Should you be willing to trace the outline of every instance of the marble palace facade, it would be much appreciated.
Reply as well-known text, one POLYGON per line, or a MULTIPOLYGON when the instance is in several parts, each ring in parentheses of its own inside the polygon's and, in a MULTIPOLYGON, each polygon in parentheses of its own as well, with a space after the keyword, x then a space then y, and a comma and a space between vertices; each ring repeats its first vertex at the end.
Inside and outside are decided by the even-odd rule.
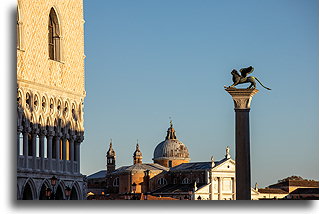
POLYGON ((32 200, 41 199, 49 199, 45 196, 47 188, 51 189, 55 199, 67 199, 65 189, 72 189, 68 199, 86 199, 86 184, 84 177, 80 172, 80 147, 84 139, 83 114, 84 99, 86 95, 84 79, 84 31, 83 4, 82 0, 18 0, 17 11, 17 144, 17 200, 28 199, 32 200), (52 187, 51 180, 54 175, 57 179, 56 185, 52 187))

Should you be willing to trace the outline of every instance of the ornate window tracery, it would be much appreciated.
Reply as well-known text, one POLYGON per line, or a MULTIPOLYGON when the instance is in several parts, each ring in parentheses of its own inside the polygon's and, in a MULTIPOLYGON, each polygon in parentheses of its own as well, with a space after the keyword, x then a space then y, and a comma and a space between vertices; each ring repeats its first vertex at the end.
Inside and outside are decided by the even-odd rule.
POLYGON ((61 36, 60 35, 60 28, 57 15, 55 10, 52 8, 51 8, 49 17, 48 30, 48 41, 49 55, 49 59, 57 61, 60 61, 61 59, 61 54, 60 49, 61 51, 60 44, 61 43, 60 40, 61 36))
POLYGON ((26 93, 26 108, 29 109, 30 109, 31 105, 31 98, 29 93, 26 93))
POLYGON ((46 104, 47 106, 46 102, 46 99, 43 95, 42 100, 42 111, 45 112, 46 110, 46 104))
POLYGON ((34 106, 34 110, 38 111, 36 110, 38 110, 38 106, 39 100, 38 102, 38 97, 36 94, 34 97, 34 103, 33 101, 34 106))

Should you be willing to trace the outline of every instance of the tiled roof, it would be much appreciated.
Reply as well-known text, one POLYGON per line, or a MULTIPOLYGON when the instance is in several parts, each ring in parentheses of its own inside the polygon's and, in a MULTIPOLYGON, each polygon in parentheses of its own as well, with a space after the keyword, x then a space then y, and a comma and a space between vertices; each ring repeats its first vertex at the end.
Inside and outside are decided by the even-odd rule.
POLYGON ((295 190, 290 193, 291 194, 319 194, 319 188, 299 188, 295 190))
MULTIPOLYGON (((204 170, 213 168, 211 166, 212 163, 210 161, 208 162, 199 162, 183 163, 174 167, 170 169, 171 171, 186 170, 204 170)), ((223 159, 220 161, 215 161, 215 166, 217 166, 229 159, 223 159)))
POLYGON ((291 186, 295 186, 312 187, 319 187, 319 183, 318 181, 304 180, 289 180, 287 181, 286 181, 275 184, 268 186, 271 188, 277 188, 291 186))
POLYGON ((167 171, 170 169, 168 168, 155 163, 148 163, 146 164, 137 164, 129 166, 124 166, 117 169, 112 173, 117 173, 131 171, 137 171, 154 170, 162 170, 167 171))
POLYGON ((88 176, 87 175, 87 179, 89 179, 102 178, 106 176, 106 170, 103 170, 99 171, 95 173, 88 176))
POLYGON ((257 192, 261 193, 276 194, 287 194, 289 193, 281 189, 269 188, 262 188, 257 190, 259 191, 257 192))
POLYGON ((301 186, 314 187, 318 187, 319 189, 319 182, 317 181, 301 180, 289 180, 289 185, 292 186, 301 186))

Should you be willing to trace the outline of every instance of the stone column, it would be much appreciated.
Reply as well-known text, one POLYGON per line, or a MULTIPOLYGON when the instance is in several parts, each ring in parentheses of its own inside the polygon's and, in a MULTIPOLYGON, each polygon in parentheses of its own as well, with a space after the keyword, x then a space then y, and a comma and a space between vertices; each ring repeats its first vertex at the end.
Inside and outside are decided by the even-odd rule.
POLYGON ((61 170, 66 171, 66 140, 67 140, 65 136, 63 137, 62 138, 62 155, 63 165, 63 169, 61 170))
POLYGON ((70 168, 72 175, 74 172, 74 139, 75 139, 74 135, 70 135, 69 142, 70 157, 71 165, 71 170, 70 168))
POLYGON ((54 131, 49 128, 47 138, 47 150, 48 166, 48 170, 51 171, 52 171, 52 143, 53 137, 55 133, 54 131))
POLYGON ((210 185, 209 189, 210 187, 210 200, 213 200, 214 196, 214 179, 212 174, 212 170, 210 168, 209 173, 210 185))
POLYGON ((44 165, 44 138, 46 134, 46 130, 41 129, 39 139, 39 149, 40 149, 39 153, 41 160, 41 165, 40 169, 43 170, 44 170, 45 166, 44 165))
POLYGON ((251 181, 250 158, 250 135, 249 116, 250 106, 252 98, 258 91, 257 89, 245 89, 227 88, 226 90, 232 97, 234 102, 235 112, 235 130, 236 158, 236 200, 251 200, 251 181))
POLYGON ((236 200, 236 185, 235 178, 233 177, 231 178, 232 184, 232 199, 235 200, 236 200))
POLYGON ((28 136, 30 129, 31 128, 25 127, 23 131, 23 148, 24 164, 24 168, 27 169, 28 167, 28 151, 29 153, 28 148, 28 136))
POLYGON ((60 140, 61 138, 60 133, 57 133, 55 140, 54 144, 55 143, 56 152, 55 150, 56 154, 56 170, 57 172, 60 171, 60 166, 59 168, 60 164, 60 140))
POLYGON ((218 177, 218 192, 219 192, 218 196, 218 200, 222 200, 222 177, 218 177))
POLYGON ((75 160, 77 163, 77 168, 75 170, 77 175, 79 173, 80 165, 80 142, 76 141, 75 142, 75 152, 76 160, 75 160))
POLYGON ((31 137, 32 141, 32 169, 35 170, 36 170, 37 166, 36 168, 36 141, 37 133, 38 133, 36 129, 34 129, 31 136, 32 138, 31 137))

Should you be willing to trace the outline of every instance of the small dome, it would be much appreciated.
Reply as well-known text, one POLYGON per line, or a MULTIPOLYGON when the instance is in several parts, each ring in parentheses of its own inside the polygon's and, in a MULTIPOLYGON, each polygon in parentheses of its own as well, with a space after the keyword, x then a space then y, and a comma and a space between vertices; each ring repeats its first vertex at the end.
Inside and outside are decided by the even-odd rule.
POLYGON ((168 128, 167 135, 165 141, 162 142, 158 144, 154 151, 153 161, 159 158, 163 158, 182 159, 189 159, 189 153, 187 147, 180 141, 176 138, 175 130, 173 127, 172 120, 170 123, 170 127, 168 128))

